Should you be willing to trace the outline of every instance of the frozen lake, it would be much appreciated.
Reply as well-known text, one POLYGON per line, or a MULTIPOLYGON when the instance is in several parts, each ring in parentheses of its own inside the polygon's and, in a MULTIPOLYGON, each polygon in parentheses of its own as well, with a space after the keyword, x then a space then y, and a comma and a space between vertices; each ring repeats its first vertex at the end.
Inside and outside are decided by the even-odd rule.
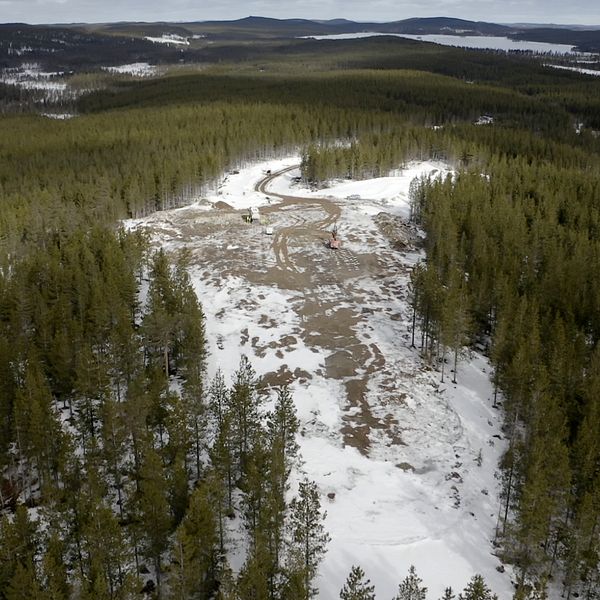
POLYGON ((328 39, 335 40, 364 38, 385 35, 435 43, 443 45, 481 49, 491 49, 508 51, 513 50, 531 51, 541 53, 547 53, 566 54, 574 52, 574 47, 570 45, 540 42, 512 40, 506 37, 490 36, 467 36, 432 34, 419 35, 407 34, 390 34, 377 32, 354 33, 304 37, 315 39, 328 39))

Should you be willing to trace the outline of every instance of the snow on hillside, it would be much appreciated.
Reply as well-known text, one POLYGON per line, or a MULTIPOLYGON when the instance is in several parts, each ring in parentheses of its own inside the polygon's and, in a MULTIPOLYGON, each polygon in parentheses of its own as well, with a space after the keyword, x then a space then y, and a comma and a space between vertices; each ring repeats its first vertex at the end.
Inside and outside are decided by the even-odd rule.
POLYGON ((542 66, 544 66, 557 69, 566 70, 588 75, 596 76, 600 76, 600 70, 594 69, 589 69, 577 67, 561 65, 547 63, 542 66))
POLYGON ((19 68, 10 68, 2 70, 0 74, 0 81, 8 85, 13 85, 27 89, 33 89, 63 92, 67 89, 67 85, 62 79, 65 72, 44 72, 38 64, 34 63, 25 63, 19 68))
POLYGON ((263 206, 278 203, 277 199, 256 191, 254 186, 270 171, 274 173, 298 164, 300 160, 299 156, 293 156, 275 160, 264 163, 257 163, 239 170, 226 173, 213 190, 204 197, 211 203, 223 202, 236 209, 246 209, 252 206, 263 206))
POLYGON ((189 42, 187 38, 174 34, 164 34, 163 36, 159 37, 146 36, 145 39, 154 43, 164 44, 183 45, 189 45, 189 42))
MULTIPOLYGON (((455 386, 448 365, 444 384, 438 371, 425 364, 410 343, 411 310, 407 291, 410 269, 423 256, 404 222, 408 214, 408 190, 412 178, 422 175, 445 176, 449 171, 440 163, 414 163, 390 177, 358 182, 339 181, 318 192, 302 188, 298 182, 297 157, 257 164, 226 175, 206 202, 128 222, 129 227, 150 227, 156 244, 171 250, 187 247, 192 255, 192 279, 206 315, 210 377, 219 367, 229 379, 244 352, 269 386, 290 382, 301 423, 299 441, 304 462, 302 472, 318 483, 327 517, 325 524, 332 538, 317 581, 322 600, 335 600, 352 565, 360 564, 375 586, 378 599, 392 598, 412 563, 429 589, 428 599, 436 600, 447 585, 461 591, 473 574, 481 573, 501 600, 513 597, 509 571, 500 574, 492 544, 499 506, 497 464, 505 445, 500 429, 501 413, 492 407, 489 363, 480 353, 463 351, 455 386), (257 204, 274 230, 273 237, 265 235, 263 226, 244 224, 239 212, 257 204), (342 250, 326 249, 327 229, 336 224, 342 240, 342 250), (265 195, 253 190, 266 173, 290 169, 271 182, 265 195)), ((292 490, 302 473, 295 473, 292 490)))
POLYGON ((125 74, 140 77, 147 77, 156 75, 159 71, 157 67, 146 62, 138 62, 137 63, 133 63, 114 66, 100 67, 105 71, 116 74, 125 74))
POLYGON ((7 85, 11 85, 35 92, 37 96, 42 96, 45 103, 53 103, 63 100, 74 99, 86 90, 73 88, 69 85, 68 74, 62 71, 49 72, 43 71, 41 66, 36 63, 22 63, 20 67, 15 67, 0 69, 0 82, 7 85))

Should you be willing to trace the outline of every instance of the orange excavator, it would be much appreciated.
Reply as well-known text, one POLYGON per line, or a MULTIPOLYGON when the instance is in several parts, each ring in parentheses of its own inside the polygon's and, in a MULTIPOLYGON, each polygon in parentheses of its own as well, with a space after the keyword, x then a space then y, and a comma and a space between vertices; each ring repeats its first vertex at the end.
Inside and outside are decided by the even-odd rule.
POLYGON ((335 226, 331 233, 331 237, 329 240, 328 244, 330 249, 339 249, 340 247, 340 241, 338 238, 337 226, 335 226))

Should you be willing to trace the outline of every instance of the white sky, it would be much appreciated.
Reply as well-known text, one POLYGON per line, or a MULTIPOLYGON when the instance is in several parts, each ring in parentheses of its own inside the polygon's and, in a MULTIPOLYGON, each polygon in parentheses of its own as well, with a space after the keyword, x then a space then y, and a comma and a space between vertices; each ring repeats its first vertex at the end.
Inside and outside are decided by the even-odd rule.
POLYGON ((596 0, 573 0, 569 2, 562 0, 437 0, 425 3, 421 0, 289 0, 129 0, 0 0, 0 22, 57 23, 80 22, 151 21, 197 21, 213 19, 234 19, 255 15, 283 18, 309 18, 316 19, 345 18, 362 21, 391 21, 412 17, 447 16, 504 23, 511 22, 565 23, 574 24, 600 25, 600 2, 596 0))

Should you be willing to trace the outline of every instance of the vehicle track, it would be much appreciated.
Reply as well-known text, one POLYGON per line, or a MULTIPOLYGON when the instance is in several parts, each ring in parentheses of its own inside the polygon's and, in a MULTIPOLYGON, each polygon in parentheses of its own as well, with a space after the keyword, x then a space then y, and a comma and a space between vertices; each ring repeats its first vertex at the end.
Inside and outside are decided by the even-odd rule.
POLYGON ((299 224, 279 228, 274 234, 272 245, 275 256, 276 264, 281 269, 296 273, 300 271, 290 257, 289 248, 289 240, 310 236, 316 236, 324 242, 329 234, 331 229, 337 222, 341 213, 339 206, 325 198, 308 198, 276 193, 268 189, 268 185, 276 178, 299 167, 299 165, 295 165, 270 174, 256 184, 255 191, 280 200, 277 205, 264 208, 263 213, 267 214, 277 212, 289 206, 309 207, 315 207, 325 214, 325 218, 311 222, 303 218, 299 224))
POLYGON ((309 198, 277 193, 269 189, 269 184, 276 178, 297 168, 292 166, 270 174, 256 184, 255 191, 280 200, 277 204, 262 209, 265 214, 274 214, 291 206, 298 207, 299 217, 294 224, 279 228, 274 232, 272 244, 277 266, 294 282, 304 280, 303 295, 307 312, 304 332, 305 342, 321 344, 331 343, 332 357, 327 367, 331 377, 344 379, 348 401, 355 408, 352 416, 344 416, 342 431, 345 443, 355 447, 364 453, 368 453, 370 446, 370 431, 375 430, 387 431, 392 444, 402 444, 401 440, 390 422, 374 416, 367 399, 367 387, 369 379, 374 373, 385 369, 386 362, 375 343, 367 347, 355 337, 353 330, 354 324, 363 317, 352 308, 345 308, 338 312, 340 302, 352 297, 345 282, 346 277, 360 272, 360 264, 355 254, 346 248, 328 252, 332 265, 326 271, 310 271, 310 287, 290 252, 290 245, 295 241, 311 239, 325 248, 332 229, 336 225, 341 214, 340 205, 327 198, 309 198), (325 328, 328 336, 312 339, 312 329, 321 330, 326 322, 331 324, 325 328), (325 216, 311 221, 304 215, 316 212, 325 216), (316 209, 308 213, 307 208, 316 209), (311 323, 320 323, 312 327, 311 323))

